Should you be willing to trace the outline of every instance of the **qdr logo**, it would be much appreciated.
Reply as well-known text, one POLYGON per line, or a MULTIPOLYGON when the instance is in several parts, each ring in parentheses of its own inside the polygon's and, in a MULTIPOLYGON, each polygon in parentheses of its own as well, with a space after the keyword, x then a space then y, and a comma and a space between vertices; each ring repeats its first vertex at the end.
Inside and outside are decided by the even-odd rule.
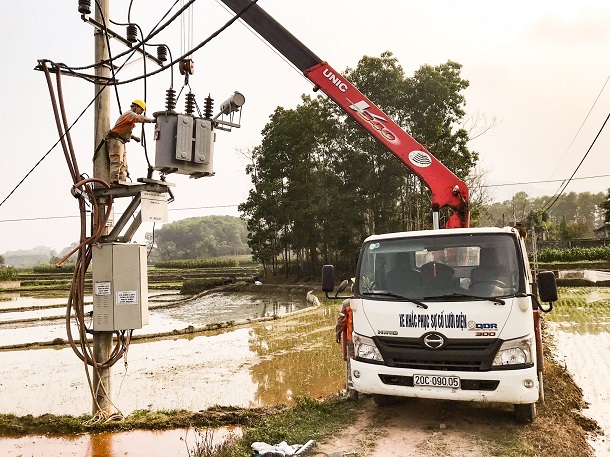
POLYGON ((479 330, 498 330, 498 327, 496 323, 478 323, 474 321, 469 321, 467 325, 468 325, 468 329, 472 331, 479 330))
POLYGON ((388 129, 386 127, 384 123, 388 123, 388 120, 380 116, 374 114, 369 111, 370 106, 363 100, 356 103, 352 103, 349 108, 357 112, 359 116, 369 123, 376 130, 388 141, 396 141, 397 138, 395 134, 388 129))

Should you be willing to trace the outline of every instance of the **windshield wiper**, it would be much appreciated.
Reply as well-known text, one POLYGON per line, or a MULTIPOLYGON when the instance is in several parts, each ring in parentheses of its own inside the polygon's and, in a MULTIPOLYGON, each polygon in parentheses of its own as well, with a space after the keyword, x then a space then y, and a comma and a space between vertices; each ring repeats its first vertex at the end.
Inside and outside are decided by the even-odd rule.
POLYGON ((397 298, 414 303, 421 308, 427 309, 428 305, 422 302, 412 298, 406 297, 405 296, 388 291, 383 291, 380 290, 376 291, 371 291, 361 293, 366 296, 373 295, 380 295, 397 298))
POLYGON ((490 301, 496 304, 505 305, 505 301, 501 298, 497 297, 489 297, 456 293, 448 294, 437 296, 432 296, 424 297, 424 299, 439 299, 458 298, 471 299, 481 301, 490 301))

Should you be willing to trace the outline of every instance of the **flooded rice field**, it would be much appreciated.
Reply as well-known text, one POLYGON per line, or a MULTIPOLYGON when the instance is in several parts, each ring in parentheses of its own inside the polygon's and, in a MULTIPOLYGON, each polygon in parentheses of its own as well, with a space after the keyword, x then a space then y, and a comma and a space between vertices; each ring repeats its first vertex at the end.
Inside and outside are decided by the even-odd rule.
MULTIPOLYGON (((301 298, 289 295, 262 296, 258 294, 244 293, 214 293, 194 298, 185 297, 174 291, 168 291, 164 293, 156 292, 149 295, 150 324, 137 331, 135 335, 150 335, 181 330, 191 327, 199 329, 211 324, 246 321, 263 317, 280 316, 300 310, 308 306, 304 292, 301 298)), ((9 347, 34 343, 43 343, 66 338, 65 317, 65 309, 66 297, 48 298, 24 296, 0 302, 0 349, 9 347)), ((85 313, 92 311, 92 297, 85 297, 85 313)))
MULTIPOLYGON (((112 386, 115 405, 124 416, 136 410, 163 410, 180 409, 199 411, 215 405, 253 407, 290 403, 297 396, 323 396, 340 390, 343 385, 343 363, 340 348, 333 340, 338 303, 310 308, 304 295, 270 295, 238 293, 217 293, 190 299, 172 291, 150 294, 150 324, 137 332, 147 336, 190 327, 201 328, 208 324, 253 320, 247 324, 221 330, 131 341, 126 365, 121 361, 112 368, 112 386), (272 316, 284 317, 265 321, 255 319, 272 316)), ((69 346, 58 346, 7 350, 6 346, 66 339, 64 298, 12 297, 9 301, 1 302, 0 315, 0 413, 38 416, 46 413, 77 416, 92 413, 91 396, 83 365, 69 346)), ((80 436, 0 438, 0 456, 48 455, 100 457, 137 456, 187 456, 187 429, 161 432, 144 431, 80 436)))
MULTIPOLYGON (((610 456, 610 373, 610 288, 600 287, 576 287, 574 288, 560 288, 559 293, 560 300, 556 304, 554 310, 545 316, 555 341, 557 359, 565 365, 579 387, 583 390, 584 398, 589 404, 584 413, 598 422, 605 434, 590 441, 598 456, 610 456)), ((547 384, 546 389, 554 388, 547 384)))
MULTIPOLYGON (((114 396, 117 408, 125 415, 137 409, 183 409, 198 411, 213 405, 263 406, 289 402, 297 395, 323 395, 340 390, 342 362, 338 345, 333 344, 335 309, 322 306, 286 319, 257 322, 221 331, 190 334, 186 336, 131 341, 126 364, 119 362, 112 369, 114 396)), ((47 348, 0 351, 0 412, 21 415, 60 414, 79 415, 91 412, 91 399, 83 364, 69 346, 47 348)), ((190 300, 177 296, 177 301, 167 300, 168 294, 151 296, 150 323, 137 334, 150 335, 192 327, 201 328, 208 324, 286 315, 309 307, 304 296, 261 296, 239 293, 216 293, 190 300)), ((0 346, 65 339, 64 308, 0 312, 0 346), (23 319, 16 319, 16 314, 23 314, 23 319), (38 312, 39 320, 31 320, 38 312)), ((29 299, 28 308, 38 301, 29 299)))
MULTIPOLYGON (((320 396, 339 391, 343 385, 343 367, 339 345, 334 342, 334 326, 339 303, 334 302, 309 309, 304 296, 221 293, 190 299, 172 291, 150 294, 151 324, 137 333, 149 335, 231 321, 252 321, 246 324, 215 331, 132 341, 126 365, 121 361, 113 367, 113 395, 117 408, 125 415, 140 409, 158 410, 171 409, 202 410, 214 405, 254 407, 288 403, 297 396, 320 396), (254 319, 269 316, 285 317, 261 322, 254 319)), ((0 413, 37 416, 45 413, 77 415, 91 413, 91 398, 83 365, 68 346, 7 350, 6 346, 65 339, 64 308, 65 297, 14 297, 0 304, 0 413)), ((560 299, 551 313, 544 315, 556 347, 553 351, 583 390, 585 399, 591 406, 583 412, 599 423, 605 434, 592 441, 597 456, 610 455, 610 386, 607 381, 610 377, 610 288, 581 287, 577 288, 560 288, 560 299)), ((144 445, 155 442, 147 456, 188 455, 184 440, 187 430, 174 430, 170 432, 136 432, 112 434, 57 438, 32 436, 13 439, 0 439, 0 455, 124 456, 141 454, 144 445), (49 453, 52 448, 62 452, 49 453), (36 450, 45 448, 44 455, 36 450)))

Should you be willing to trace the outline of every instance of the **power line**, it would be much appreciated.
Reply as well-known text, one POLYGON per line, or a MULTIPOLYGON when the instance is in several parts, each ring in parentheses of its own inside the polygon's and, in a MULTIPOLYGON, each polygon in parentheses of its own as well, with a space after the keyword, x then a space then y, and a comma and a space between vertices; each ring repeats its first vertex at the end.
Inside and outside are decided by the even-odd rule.
POLYGON ((251 0, 243 9, 207 38, 189 51, 166 65, 156 70, 134 78, 118 82, 116 81, 111 84, 120 85, 128 84, 157 74, 173 66, 185 58, 191 55, 198 50, 206 45, 223 32, 243 15, 246 11, 252 7, 259 0, 251 0))
POLYGON ((572 140, 562 157, 558 162, 551 176, 555 173, 568 152, 574 143, 588 119, 597 103, 603 92, 607 84, 610 79, 610 74, 608 76, 592 105, 572 140))
POLYGON ((173 22, 186 8, 192 4, 195 0, 192 0, 181 8, 164 24, 159 29, 158 27, 161 22, 171 11, 178 1, 176 1, 155 26, 144 40, 136 44, 132 47, 112 57, 112 59, 107 59, 90 65, 77 67, 62 65, 62 68, 73 71, 89 69, 101 65, 112 65, 114 61, 130 53, 136 52, 141 46, 163 30, 173 22))
MULTIPOLYGON (((536 184, 558 182, 565 182, 567 179, 557 179, 553 180, 548 180, 532 181, 509 183, 498 184, 484 185, 479 186, 481 187, 499 187, 521 185, 536 184)), ((571 178, 572 181, 587 179, 593 179, 597 178, 610 177, 610 174, 601 175, 589 176, 585 177, 571 178)))
MULTIPOLYGON (((7 222, 18 222, 31 221, 48 220, 61 219, 74 218, 78 218, 81 216, 71 215, 64 216, 56 216, 40 217, 26 218, 6 219, 0 220, 0 223, 7 222)), ((179 211, 209 209, 237 207, 240 205, 238 204, 227 204, 229 205, 224 205, 202 206, 198 207, 178 208, 174 208, 168 209, 168 212, 179 211)), ((117 213, 114 215, 120 215, 123 213, 117 213)))
MULTIPOLYGON (((80 216, 68 215, 65 216, 54 216, 30 218, 2 219, 1 218, 0 223, 7 222, 20 222, 29 221, 48 220, 72 218, 76 218, 80 216)), ((192 207, 180 208, 169 208, 167 212, 180 211, 198 210, 205 209, 230 208, 238 207, 240 204, 228 204, 226 205, 216 205, 192 207)), ((563 182, 567 179, 558 179, 556 180, 551 180, 531 181, 497 184, 483 185, 480 187, 498 187, 533 184, 556 182, 563 182)), ((598 175, 574 178, 570 178, 571 181, 609 177, 610 177, 609 173, 604 175, 598 175)), ((123 213, 115 213, 119 215, 123 213)))
POLYGON ((556 194, 552 201, 546 204, 545 205, 542 211, 545 212, 549 210, 557 201, 577 172, 580 167, 581 166, 598 139, 610 118, 610 113, 609 113, 599 130, 588 149, 584 155, 580 162, 570 177, 560 189, 556 194))

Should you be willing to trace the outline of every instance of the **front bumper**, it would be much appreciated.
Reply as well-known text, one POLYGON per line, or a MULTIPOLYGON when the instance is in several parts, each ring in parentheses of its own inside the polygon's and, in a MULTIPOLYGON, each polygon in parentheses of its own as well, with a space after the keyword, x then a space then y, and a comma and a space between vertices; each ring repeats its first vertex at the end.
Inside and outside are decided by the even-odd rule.
POLYGON ((516 404, 535 403, 539 397, 539 384, 535 367, 512 370, 505 370, 478 372, 441 371, 435 370, 417 370, 402 368, 397 368, 351 360, 351 375, 355 390, 362 393, 395 396, 468 401, 492 401, 516 404), (433 376, 458 376, 461 382, 459 388, 413 386, 413 374, 421 374, 433 376))

